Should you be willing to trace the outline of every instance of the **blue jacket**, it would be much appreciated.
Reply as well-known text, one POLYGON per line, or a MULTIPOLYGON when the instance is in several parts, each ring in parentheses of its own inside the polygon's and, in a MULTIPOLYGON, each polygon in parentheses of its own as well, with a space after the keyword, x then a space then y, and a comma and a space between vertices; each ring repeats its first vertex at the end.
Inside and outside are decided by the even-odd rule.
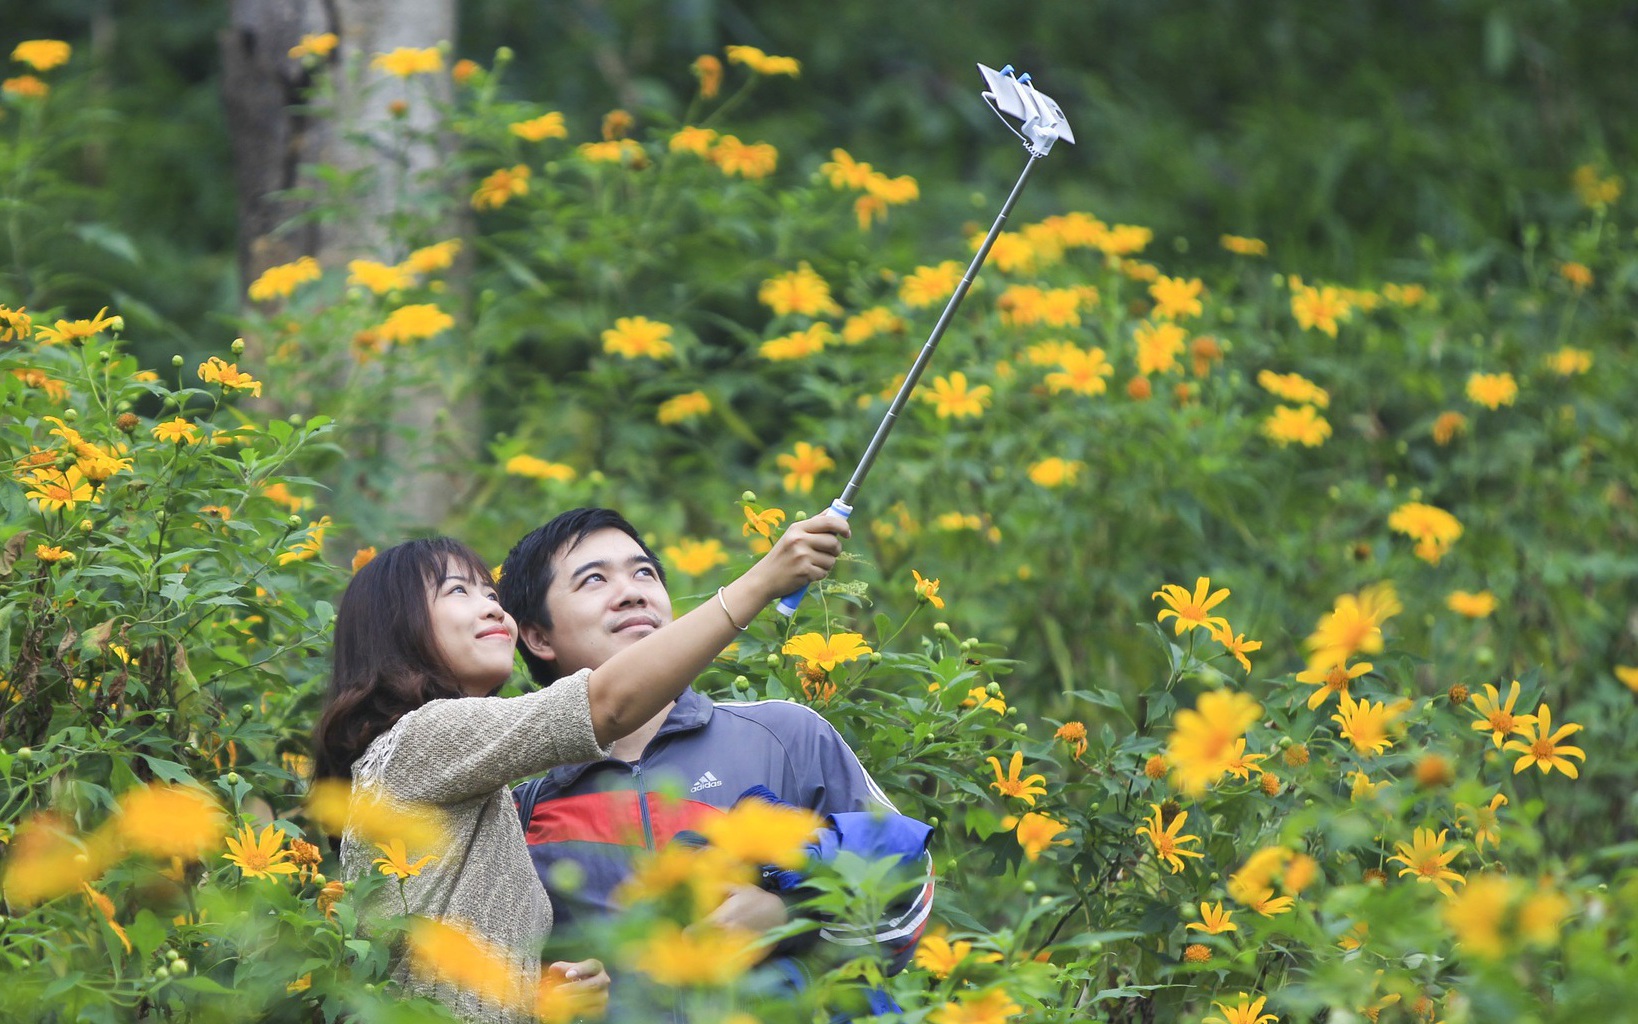
MULTIPOLYGON (((570 861, 579 867, 583 882, 568 894, 547 886, 557 928, 616 911, 610 895, 627 876, 636 853, 665 846, 680 832, 696 830, 702 818, 727 811, 750 788, 762 785, 781 801, 810 809, 823 816, 873 810, 897 812, 836 730, 814 710, 788 700, 717 704, 690 688, 681 696, 636 764, 613 758, 559 768, 515 788, 514 795, 532 859, 544 884, 558 863, 570 861)), ((878 947, 893 972, 907 965, 930 916, 934 888, 929 869, 928 880, 907 906, 895 905, 887 918, 868 928, 821 928, 819 938, 850 953, 878 947)))

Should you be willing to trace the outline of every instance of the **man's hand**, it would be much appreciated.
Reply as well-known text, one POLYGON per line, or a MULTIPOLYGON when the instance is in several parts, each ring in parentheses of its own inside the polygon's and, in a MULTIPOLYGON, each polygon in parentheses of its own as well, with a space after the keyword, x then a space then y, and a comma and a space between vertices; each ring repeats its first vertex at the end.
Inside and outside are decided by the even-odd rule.
POLYGON ((575 1017, 602 1017, 607 1007, 611 980, 600 960, 589 959, 579 962, 553 962, 546 969, 545 984, 551 986, 557 995, 567 1000, 575 1017))
POLYGON ((752 885, 735 885, 729 887, 729 895, 706 919, 707 923, 720 927, 745 929, 759 934, 788 923, 788 916, 784 902, 778 895, 752 885))

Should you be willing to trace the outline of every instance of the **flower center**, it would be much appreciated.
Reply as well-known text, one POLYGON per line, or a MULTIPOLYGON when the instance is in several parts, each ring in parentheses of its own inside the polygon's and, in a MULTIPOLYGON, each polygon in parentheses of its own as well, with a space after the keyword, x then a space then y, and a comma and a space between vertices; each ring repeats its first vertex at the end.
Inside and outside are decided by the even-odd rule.
POLYGON ((1556 753, 1554 744, 1545 737, 1541 737, 1531 747, 1531 753, 1538 760, 1551 760, 1556 753))

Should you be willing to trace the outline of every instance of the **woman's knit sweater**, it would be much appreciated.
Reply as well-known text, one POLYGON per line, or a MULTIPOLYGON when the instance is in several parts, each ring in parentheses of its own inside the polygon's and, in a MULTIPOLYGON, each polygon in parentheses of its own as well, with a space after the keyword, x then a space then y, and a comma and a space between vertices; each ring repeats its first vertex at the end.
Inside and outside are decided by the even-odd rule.
MULTIPOLYGON (((456 988, 400 961, 394 973, 408 991, 436 998, 465 1019, 485 1024, 529 1021, 540 968, 540 949, 553 924, 550 904, 531 863, 507 783, 562 765, 595 760, 610 756, 595 740, 587 694, 588 671, 584 670, 533 693, 511 698, 465 698, 433 701, 411 712, 373 742, 352 767, 354 795, 385 800, 408 815, 423 807, 440 822, 447 841, 440 850, 411 850, 413 858, 432 851, 438 858, 404 883, 402 899, 397 883, 377 887, 368 910, 372 917, 408 913, 459 925, 505 951, 517 986, 505 993, 477 993, 456 988)), ((349 827, 341 847, 342 875, 350 881, 366 875, 380 850, 349 827)))

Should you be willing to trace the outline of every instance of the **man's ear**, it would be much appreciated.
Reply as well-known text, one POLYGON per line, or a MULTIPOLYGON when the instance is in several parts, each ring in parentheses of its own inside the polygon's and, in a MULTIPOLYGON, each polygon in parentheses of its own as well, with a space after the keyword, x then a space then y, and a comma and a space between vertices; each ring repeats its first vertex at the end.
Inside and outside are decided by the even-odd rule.
POLYGON ((520 643, 531 653, 542 660, 550 662, 556 660, 555 650, 551 644, 546 630, 538 624, 530 623, 521 625, 519 636, 520 643))

